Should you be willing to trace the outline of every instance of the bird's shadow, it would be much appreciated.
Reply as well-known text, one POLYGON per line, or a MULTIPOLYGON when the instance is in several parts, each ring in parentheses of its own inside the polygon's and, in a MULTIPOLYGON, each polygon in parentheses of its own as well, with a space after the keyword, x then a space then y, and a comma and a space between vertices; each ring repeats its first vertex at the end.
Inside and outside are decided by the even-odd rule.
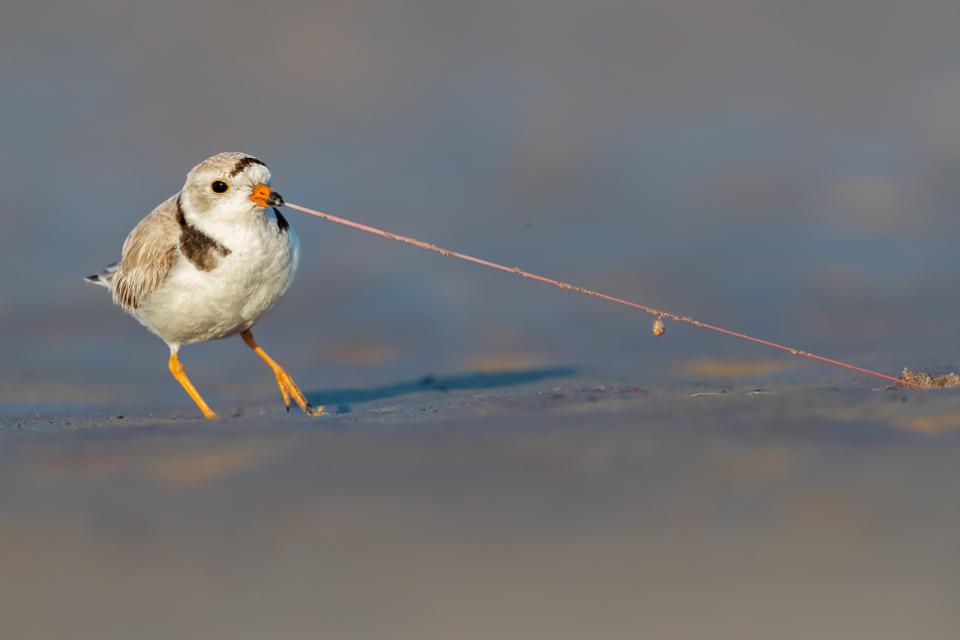
POLYGON ((416 380, 373 387, 346 389, 314 390, 306 393, 312 404, 324 405, 338 413, 350 413, 352 404, 397 397, 409 394, 432 391, 437 392, 458 391, 516 386, 550 378, 567 377, 573 375, 576 371, 573 367, 559 366, 553 367, 495 372, 477 372, 446 376, 427 375, 416 380))

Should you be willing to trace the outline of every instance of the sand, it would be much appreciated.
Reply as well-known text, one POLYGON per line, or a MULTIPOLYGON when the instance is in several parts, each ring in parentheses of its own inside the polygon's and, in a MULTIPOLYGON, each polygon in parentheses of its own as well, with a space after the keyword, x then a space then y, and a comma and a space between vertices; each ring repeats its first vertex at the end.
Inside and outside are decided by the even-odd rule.
POLYGON ((205 637, 446 638, 634 638, 641 637, 790 638, 828 637, 951 638, 960 621, 956 597, 960 572, 959 515, 955 495, 960 484, 960 397, 949 391, 725 385, 658 392, 555 369, 549 377, 517 374, 515 385, 441 377, 342 395, 324 419, 283 413, 272 398, 236 401, 221 422, 205 423, 186 403, 154 410, 100 406, 51 411, 5 410, 0 419, 0 605, 8 637, 133 638, 205 637))

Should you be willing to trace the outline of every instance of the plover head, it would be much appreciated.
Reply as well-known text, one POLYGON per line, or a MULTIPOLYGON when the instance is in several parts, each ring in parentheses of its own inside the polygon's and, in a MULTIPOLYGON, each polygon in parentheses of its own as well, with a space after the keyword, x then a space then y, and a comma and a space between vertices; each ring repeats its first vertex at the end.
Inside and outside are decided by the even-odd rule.
POLYGON ((283 205, 283 198, 270 187, 271 172, 262 161, 248 154, 232 152, 226 152, 210 157, 193 168, 188 174, 180 196, 182 209, 188 222, 202 226, 248 222, 252 216, 263 214, 265 208, 283 205))

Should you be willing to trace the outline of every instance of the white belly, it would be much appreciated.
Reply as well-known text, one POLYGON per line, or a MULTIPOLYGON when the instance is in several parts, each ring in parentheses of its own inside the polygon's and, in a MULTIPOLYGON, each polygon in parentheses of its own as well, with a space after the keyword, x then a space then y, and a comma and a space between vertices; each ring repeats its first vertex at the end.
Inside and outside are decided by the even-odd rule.
POLYGON ((299 242, 292 227, 281 234, 272 216, 265 219, 263 225, 258 224, 218 239, 231 251, 210 271, 201 271, 182 256, 163 285, 150 295, 133 315, 149 329, 169 344, 186 344, 230 336, 248 329, 277 302, 292 282, 299 262, 299 242))

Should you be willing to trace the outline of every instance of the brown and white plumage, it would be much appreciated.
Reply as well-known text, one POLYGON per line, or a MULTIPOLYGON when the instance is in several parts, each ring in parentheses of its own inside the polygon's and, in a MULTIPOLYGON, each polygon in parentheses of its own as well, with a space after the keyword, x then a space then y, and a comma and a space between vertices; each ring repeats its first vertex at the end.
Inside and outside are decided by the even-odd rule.
POLYGON ((110 287, 114 302, 129 312, 136 310, 147 296, 164 283, 170 271, 179 259, 179 228, 175 213, 175 202, 177 196, 173 196, 160 205, 131 231, 124 243, 118 268, 109 276, 112 280, 110 287))
POLYGON ((170 370, 208 417, 215 416, 183 373, 177 354, 182 345, 239 334, 273 369, 288 409, 291 395, 307 414, 316 414, 290 376, 255 343, 249 328, 271 309, 291 284, 299 263, 299 243, 295 233, 276 207, 284 202, 269 186, 270 173, 263 161, 242 153, 221 153, 192 168, 181 191, 160 204, 131 231, 123 245, 120 261, 86 280, 110 289, 114 302, 166 342, 171 351, 170 370))

